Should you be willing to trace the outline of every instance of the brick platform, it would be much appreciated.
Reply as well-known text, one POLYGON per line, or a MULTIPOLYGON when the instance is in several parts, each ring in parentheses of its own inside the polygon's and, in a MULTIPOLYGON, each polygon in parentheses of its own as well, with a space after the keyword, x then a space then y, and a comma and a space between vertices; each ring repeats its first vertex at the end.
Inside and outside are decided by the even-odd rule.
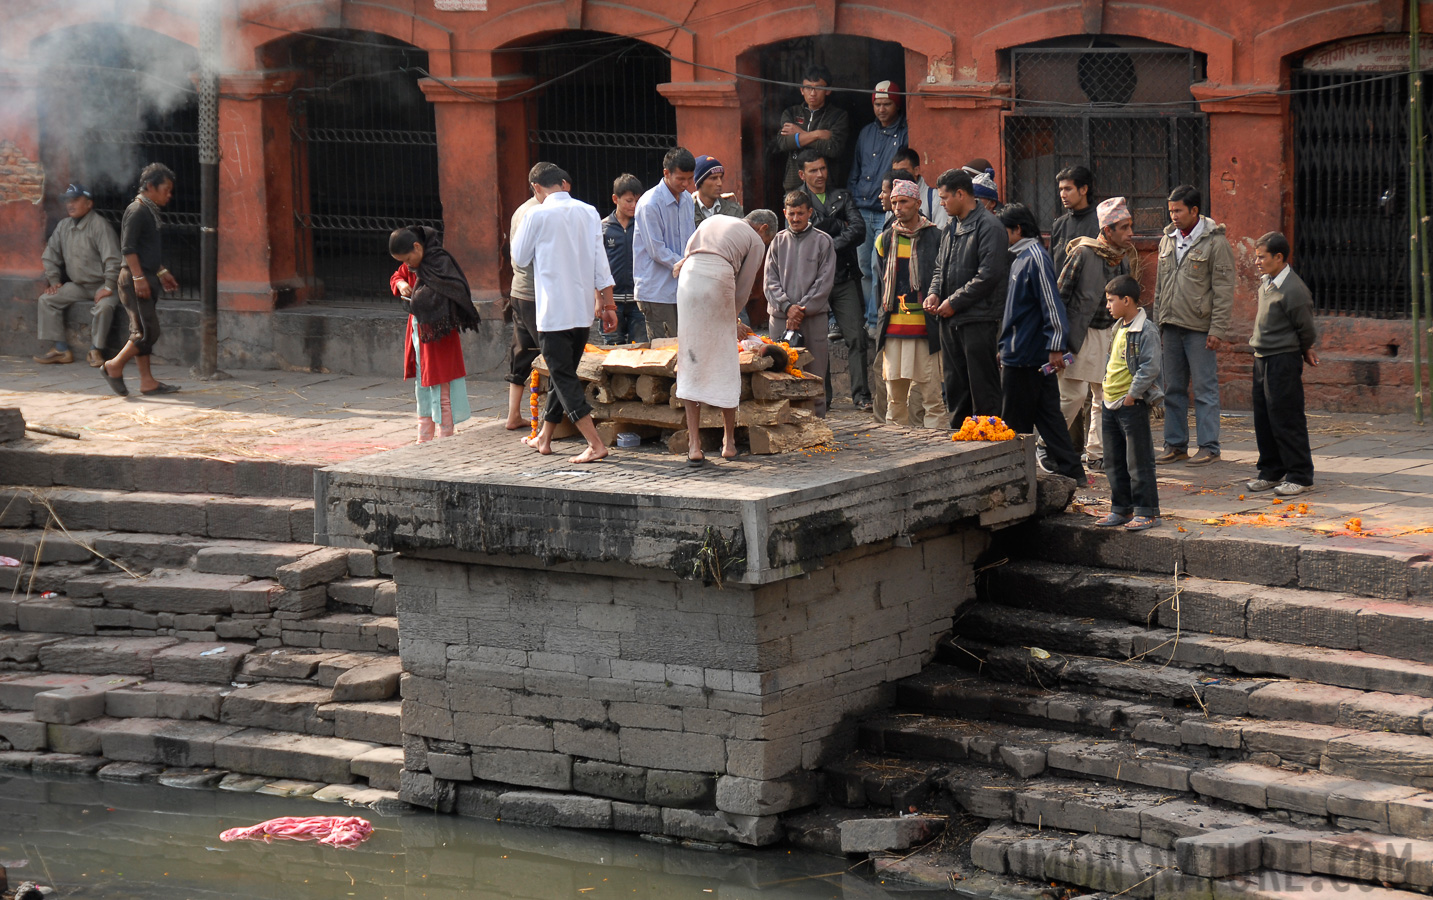
MULTIPOLYGON (((775 816, 816 800, 815 768, 851 745, 853 715, 890 705, 894 680, 919 672, 960 606, 973 597, 973 561, 988 543, 984 528, 1025 519, 1034 506, 1033 444, 953 444, 946 433, 845 425, 829 449, 691 467, 661 448, 615 451, 608 463, 582 467, 566 463, 566 447, 543 459, 496 424, 471 429, 457 439, 401 449, 323 469, 317 474, 319 540, 394 551, 403 678, 404 800, 437 808, 484 809, 504 784, 602 798, 603 815, 644 821, 644 828, 676 837, 757 845, 781 839, 775 816)), ((592 803, 573 796, 574 819, 553 822, 591 827, 592 803)))

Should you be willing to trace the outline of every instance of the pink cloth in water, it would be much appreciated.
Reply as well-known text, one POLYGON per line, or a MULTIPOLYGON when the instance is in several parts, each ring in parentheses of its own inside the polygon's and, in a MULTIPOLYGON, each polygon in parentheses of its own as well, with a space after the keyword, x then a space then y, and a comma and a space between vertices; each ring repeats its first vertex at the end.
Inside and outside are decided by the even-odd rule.
POLYGON ((315 816, 311 817, 283 817, 269 820, 252 826, 226 830, 220 836, 221 841, 228 842, 238 840, 263 840, 268 843, 274 838, 304 840, 317 839, 319 843, 339 847, 353 847, 365 841, 374 831, 369 821, 355 817, 315 816))

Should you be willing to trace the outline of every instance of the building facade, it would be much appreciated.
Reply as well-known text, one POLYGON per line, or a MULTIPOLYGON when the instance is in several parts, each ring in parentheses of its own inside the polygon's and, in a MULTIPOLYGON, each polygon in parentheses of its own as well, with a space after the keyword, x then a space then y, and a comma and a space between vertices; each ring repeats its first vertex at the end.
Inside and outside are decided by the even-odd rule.
MULTIPOLYGON (((967 3, 699 0, 692 2, 573 0, 225 0, 220 112, 221 178, 219 282, 223 365, 392 373, 397 365, 401 315, 385 291, 390 262, 381 238, 401 223, 437 224, 466 272, 489 322, 469 350, 474 371, 500 369, 504 340, 495 302, 506 288, 507 218, 528 195, 525 172, 540 158, 572 171, 577 195, 608 212, 611 179, 625 171, 653 184, 663 151, 675 143, 719 158, 746 208, 776 205, 783 161, 768 150, 782 108, 800 100, 792 85, 813 61, 829 68, 853 131, 872 119, 869 86, 887 77, 906 85, 909 137, 928 178, 978 157, 991 160, 1003 198, 1030 203, 1047 227, 1058 207, 1053 173, 1074 162, 1092 166, 1098 195, 1129 195, 1144 249, 1152 252, 1169 188, 1188 181, 1204 190, 1206 212, 1227 225, 1238 262, 1237 331, 1251 331, 1257 284, 1252 241, 1266 231, 1283 230, 1295 241, 1294 263, 1318 296, 1325 365, 1306 374, 1312 407, 1393 411, 1409 408, 1412 389, 1407 252, 1407 0, 1273 2, 1070 0, 1011 0, 998 10, 967 3)), ((58 196, 72 180, 92 185, 103 213, 114 218, 131 196, 140 164, 166 160, 181 176, 164 235, 181 282, 197 288, 197 105, 188 76, 197 63, 198 28, 191 0, 50 0, 6 11, 0 57, 0 313, 5 353, 30 353, 44 237, 64 213, 58 196)), ((164 313, 175 329, 170 358, 191 353, 194 305, 182 291, 164 313)), ((1222 353, 1228 406, 1247 406, 1248 353, 1222 353)))

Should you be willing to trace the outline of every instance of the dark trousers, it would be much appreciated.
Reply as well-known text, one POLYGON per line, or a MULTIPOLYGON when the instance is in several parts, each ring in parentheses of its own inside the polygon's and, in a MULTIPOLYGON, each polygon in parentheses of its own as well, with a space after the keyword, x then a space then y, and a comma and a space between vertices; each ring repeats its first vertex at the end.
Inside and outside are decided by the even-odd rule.
POLYGON ((958 429, 966 418, 973 415, 992 415, 1003 406, 997 352, 1000 322, 977 322, 954 325, 951 319, 941 319, 941 345, 944 374, 943 390, 945 403, 952 414, 952 428, 958 429))
MULTIPOLYGON (((865 330, 865 308, 860 279, 850 279, 834 285, 829 300, 832 312, 843 342, 849 350, 848 364, 852 399, 858 405, 871 402, 871 394, 868 382, 868 337, 865 330)), ((831 380, 828 372, 826 383, 826 396, 828 409, 831 401, 831 380)))
POLYGON ((586 398, 584 386, 576 375, 589 335, 590 328, 577 328, 558 332, 538 332, 538 340, 550 374, 550 387, 544 421, 551 423, 560 422, 565 414, 574 424, 592 412, 586 398))
POLYGON ((630 300, 615 300, 617 320, 617 327, 611 334, 604 337, 604 343, 611 345, 646 342, 647 338, 647 327, 645 318, 636 301, 630 300))
POLYGON ((1111 512, 1117 514, 1156 517, 1160 516, 1149 407, 1144 401, 1137 401, 1133 406, 1105 407, 1102 416, 1102 434, 1104 446, 1104 471, 1111 487, 1111 512))
POLYGON ((1254 358, 1253 373, 1253 415, 1257 446, 1259 479, 1277 482, 1286 481, 1305 486, 1312 484, 1314 471, 1306 420, 1302 379, 1303 357, 1295 351, 1254 358))
POLYGON ((513 297, 509 300, 512 313, 513 337, 511 351, 510 372, 506 379, 510 383, 524 386, 528 385, 531 374, 532 365, 539 353, 539 346, 536 325, 536 306, 534 300, 513 297))
POLYGON ((1061 409, 1057 374, 1043 374, 1038 367, 1006 366, 1001 371, 1003 402, 1001 416, 1008 427, 1020 434, 1038 433, 1045 443, 1047 460, 1057 473, 1076 480, 1080 487, 1086 486, 1086 477, 1078 452, 1074 449, 1061 409))
POLYGON ((164 293, 159 277, 153 273, 146 273, 146 280, 152 295, 148 298, 138 297, 130 271, 126 267, 121 269, 117 282, 117 291, 120 303, 128 315, 130 324, 129 340, 135 343, 138 357, 151 356, 153 348, 161 336, 161 328, 156 306, 164 293))

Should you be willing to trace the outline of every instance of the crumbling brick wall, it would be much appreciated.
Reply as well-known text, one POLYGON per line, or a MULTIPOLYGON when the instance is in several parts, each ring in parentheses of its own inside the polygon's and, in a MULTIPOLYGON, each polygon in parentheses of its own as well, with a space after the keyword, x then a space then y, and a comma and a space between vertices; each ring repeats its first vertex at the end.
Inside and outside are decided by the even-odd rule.
POLYGON ((13 141, 0 141, 0 202, 26 201, 32 203, 38 203, 42 200, 45 175, 41 162, 29 159, 13 141))

